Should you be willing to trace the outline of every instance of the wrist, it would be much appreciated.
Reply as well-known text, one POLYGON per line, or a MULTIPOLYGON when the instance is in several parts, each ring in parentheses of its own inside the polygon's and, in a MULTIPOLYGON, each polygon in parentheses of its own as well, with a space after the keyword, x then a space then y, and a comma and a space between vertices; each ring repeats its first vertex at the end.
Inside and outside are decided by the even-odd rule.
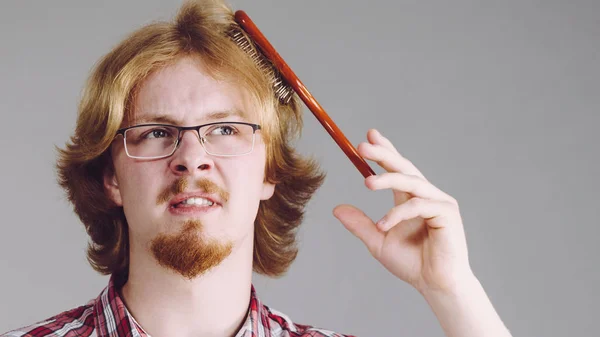
POLYGON ((474 275, 470 276, 466 276, 452 287, 441 289, 434 289, 430 288, 423 292, 422 294, 438 319, 443 329, 447 336, 456 336, 467 337, 474 336, 495 336, 510 337, 511 334, 501 320, 487 296, 483 287, 479 281, 474 275))
POLYGON ((470 270, 468 271, 457 275, 450 281, 446 282, 442 285, 430 286, 419 289, 420 294, 425 298, 427 302, 434 302, 438 300, 458 300, 463 299, 470 294, 473 294, 481 289, 481 284, 475 275, 470 270))

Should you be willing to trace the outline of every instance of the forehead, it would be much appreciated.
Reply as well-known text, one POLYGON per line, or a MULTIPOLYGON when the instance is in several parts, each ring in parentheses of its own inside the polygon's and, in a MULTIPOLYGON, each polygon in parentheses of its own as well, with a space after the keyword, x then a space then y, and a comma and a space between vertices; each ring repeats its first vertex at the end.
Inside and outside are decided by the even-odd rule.
POLYGON ((182 57, 173 63, 154 72, 142 82, 134 97, 133 108, 129 117, 130 125, 152 122, 170 122, 175 124, 184 125, 200 124, 204 122, 219 119, 254 121, 256 114, 249 101, 247 93, 238 86, 233 85, 232 81, 219 81, 209 74, 199 58, 193 57, 182 57))

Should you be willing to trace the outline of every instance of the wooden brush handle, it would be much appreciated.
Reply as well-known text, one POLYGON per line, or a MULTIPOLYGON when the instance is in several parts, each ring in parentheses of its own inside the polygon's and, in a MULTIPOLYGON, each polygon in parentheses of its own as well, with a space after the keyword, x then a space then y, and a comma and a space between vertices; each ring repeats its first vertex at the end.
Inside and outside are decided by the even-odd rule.
POLYGON ((235 12, 235 19, 237 22, 258 46, 266 57, 272 62, 279 71, 284 79, 294 90, 316 117, 330 135, 365 178, 375 173, 364 159, 359 155, 357 151, 309 91, 277 52, 244 11, 239 10, 235 12))

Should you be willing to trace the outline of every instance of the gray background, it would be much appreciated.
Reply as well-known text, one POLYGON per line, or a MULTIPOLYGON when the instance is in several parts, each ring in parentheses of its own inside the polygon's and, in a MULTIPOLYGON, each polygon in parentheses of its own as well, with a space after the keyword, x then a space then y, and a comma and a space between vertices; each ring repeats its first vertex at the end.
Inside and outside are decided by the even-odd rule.
MULTIPOLYGON (((245 9, 354 144, 362 142, 369 127, 379 128, 435 184, 459 200, 467 234, 472 266, 502 317, 515 336, 597 336, 600 292, 599 203, 600 47, 600 1, 460 1, 232 0, 235 9, 245 9)), ((153 20, 172 18, 180 1, 1 0, 0 7, 0 110, 4 127, 0 133, 2 160, 1 172, 3 222, 0 233, 0 332, 38 321, 96 297, 108 280, 95 274, 85 261, 86 234, 54 180, 55 145, 63 145, 74 127, 77 101, 84 81, 93 64, 130 31, 153 20)), ((254 281, 264 302, 290 315, 296 321, 363 336, 443 336, 442 331, 427 304, 416 291, 387 273, 330 213, 338 203, 354 203, 376 219, 391 207, 391 193, 367 191, 360 175, 306 109, 306 126, 301 151, 316 155, 330 175, 312 202, 301 233, 301 253, 286 277, 274 280, 259 277, 254 281)))

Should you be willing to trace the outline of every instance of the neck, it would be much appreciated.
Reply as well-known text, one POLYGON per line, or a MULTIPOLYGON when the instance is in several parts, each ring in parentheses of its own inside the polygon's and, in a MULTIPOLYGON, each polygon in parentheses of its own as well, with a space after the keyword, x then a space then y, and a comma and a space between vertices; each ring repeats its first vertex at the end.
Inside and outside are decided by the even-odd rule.
POLYGON ((234 336, 246 319, 249 306, 252 277, 252 240, 246 240, 232 250, 230 255, 220 264, 197 278, 190 280, 162 267, 148 254, 132 246, 130 253, 129 277, 122 289, 123 299, 129 311, 144 330, 153 337, 174 336, 188 337, 195 336, 234 336))

